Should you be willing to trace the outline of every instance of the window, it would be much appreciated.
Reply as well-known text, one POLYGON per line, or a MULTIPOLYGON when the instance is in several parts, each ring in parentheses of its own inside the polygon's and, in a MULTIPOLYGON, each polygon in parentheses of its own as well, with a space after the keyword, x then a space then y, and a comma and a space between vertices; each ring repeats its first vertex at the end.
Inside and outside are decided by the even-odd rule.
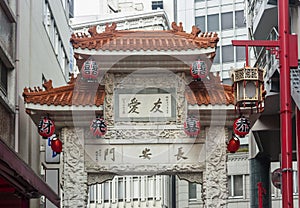
POLYGON ((189 182, 188 184, 189 188, 188 186, 189 189, 188 190, 189 192, 188 191, 189 196, 189 200, 197 199, 197 185, 198 184, 189 182))
POLYGON ((13 31, 14 26, 13 22, 14 22, 13 18, 9 18, 9 16, 11 17, 14 15, 8 11, 10 9, 5 9, 7 10, 5 12, 1 6, 5 7, 9 7, 7 2, 5 3, 0 3, 4 5, 1 5, 0 8, 0 37, 3 49, 12 57, 13 57, 14 47, 13 48, 14 44, 12 42, 14 38, 14 29, 13 31))
POLYGON ((222 30, 231 29, 233 28, 233 14, 232 12, 228 12, 226 13, 222 13, 221 16, 221 28, 222 30))
POLYGON ((108 202, 111 198, 111 189, 110 182, 105 182, 104 185, 103 189, 104 188, 103 192, 104 190, 104 202, 108 202))
POLYGON ((138 200, 140 197, 140 181, 139 177, 133 177, 133 200, 138 200))
POLYGON ((152 10, 163 9, 163 1, 152 1, 152 10))
POLYGON ((219 31, 219 14, 215 14, 213 15, 208 15, 207 23, 208 31, 210 32, 219 31))
POLYGON ((6 96, 7 92, 7 88, 8 74, 8 69, 2 61, 0 59, 0 73, 1 71, 0 76, 0 89, 6 96))
POLYGON ((206 31, 205 26, 205 16, 199 16, 195 18, 195 24, 202 32, 205 31, 206 31))
POLYGON ((238 197, 243 196, 243 185, 244 187, 243 180, 243 175, 233 175, 228 177, 228 182, 229 196, 234 197, 238 197))
POLYGON ((124 189, 124 183, 123 178, 119 178, 118 185, 117 184, 118 188, 118 199, 119 201, 123 201, 124 197, 124 192, 125 194, 124 189))
POLYGON ((153 177, 149 177, 148 180, 148 198, 149 200, 154 199, 154 192, 155 188, 154 177, 152 176, 153 177))
POLYGON ((244 61, 245 59, 245 47, 236 47, 236 61, 244 61))
POLYGON ((244 20, 244 11, 242 10, 240 11, 236 11, 235 14, 235 27, 237 28, 246 27, 246 24, 244 20))
POLYGON ((227 45, 229 46, 223 46, 222 49, 222 62, 233 62, 234 58, 234 52, 233 48, 234 49, 232 45, 227 45))
POLYGON ((74 18, 74 4, 73 0, 70 0, 68 1, 69 5, 69 18, 74 18))
POLYGON ((298 193, 298 180, 297 171, 293 171, 293 193, 296 194, 298 193))
POLYGON ((93 185, 89 187, 89 201, 90 203, 94 203, 95 202, 95 198, 97 189, 97 185, 93 185))
POLYGON ((60 66, 63 73, 68 80, 69 76, 68 58, 66 54, 62 40, 54 18, 49 5, 46 1, 44 4, 44 17, 43 22, 51 44, 55 53, 57 56, 57 60, 60 66))
POLYGON ((213 63, 219 64, 220 62, 220 47, 218 46, 216 50, 216 56, 214 58, 213 63))

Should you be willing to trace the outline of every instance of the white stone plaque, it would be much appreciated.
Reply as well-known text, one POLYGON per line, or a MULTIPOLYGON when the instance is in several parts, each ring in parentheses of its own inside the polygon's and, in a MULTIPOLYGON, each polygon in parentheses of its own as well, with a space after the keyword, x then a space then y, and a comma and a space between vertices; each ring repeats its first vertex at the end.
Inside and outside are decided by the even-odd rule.
POLYGON ((159 172, 172 171, 177 167, 176 171, 181 172, 180 169, 184 172, 189 171, 199 172, 203 171, 203 166, 205 159, 200 157, 204 156, 202 152, 204 145, 199 143, 197 144, 122 144, 111 144, 113 145, 105 144, 86 144, 85 148, 91 158, 96 164, 100 166, 102 170, 119 173, 118 170, 123 174, 127 172, 134 173, 140 173, 144 171, 153 172, 159 172), (126 167, 126 169, 113 169, 117 167, 126 167), (151 166, 151 170, 146 168, 151 166), (141 171, 140 167, 144 167, 141 171))
POLYGON ((119 117, 122 118, 142 118, 146 117, 151 118, 155 117, 156 118, 167 117, 165 118, 171 117, 171 94, 119 94, 119 117))

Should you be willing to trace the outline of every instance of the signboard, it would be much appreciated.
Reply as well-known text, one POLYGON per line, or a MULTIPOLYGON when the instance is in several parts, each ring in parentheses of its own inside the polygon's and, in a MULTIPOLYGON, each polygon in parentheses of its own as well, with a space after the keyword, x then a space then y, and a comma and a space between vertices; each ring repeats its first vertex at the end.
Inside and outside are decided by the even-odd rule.
MULTIPOLYGON (((144 91, 137 93, 126 93, 128 90, 124 92, 119 90, 115 94, 116 105, 115 112, 115 120, 120 121, 160 121, 164 120, 169 121, 175 119, 175 100, 172 92, 156 93, 147 93, 150 91, 144 91)), ((159 92, 159 89, 156 90, 159 92)))
POLYGON ((169 144, 100 144, 86 144, 85 149, 89 154, 90 159, 99 166, 102 171, 114 172, 119 174, 140 173, 146 172, 150 173, 167 172, 174 172, 178 171, 187 172, 202 172, 205 166, 205 154, 202 152, 204 145, 203 143, 193 144, 181 143, 171 143, 169 144))
POLYGON ((52 138, 56 136, 54 133, 52 136, 47 138, 46 140, 45 138, 45 162, 48 163, 59 163, 60 161, 60 154, 57 153, 52 150, 51 146, 51 142, 52 138))

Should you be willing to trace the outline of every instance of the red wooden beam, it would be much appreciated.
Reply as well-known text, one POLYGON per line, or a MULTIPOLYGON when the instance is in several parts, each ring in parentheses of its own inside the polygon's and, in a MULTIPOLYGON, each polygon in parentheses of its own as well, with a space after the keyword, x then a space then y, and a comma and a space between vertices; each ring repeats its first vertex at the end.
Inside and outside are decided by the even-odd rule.
POLYGON ((232 45, 235 46, 248 46, 265 47, 278 47, 280 46, 279 41, 275 40, 232 40, 232 45))

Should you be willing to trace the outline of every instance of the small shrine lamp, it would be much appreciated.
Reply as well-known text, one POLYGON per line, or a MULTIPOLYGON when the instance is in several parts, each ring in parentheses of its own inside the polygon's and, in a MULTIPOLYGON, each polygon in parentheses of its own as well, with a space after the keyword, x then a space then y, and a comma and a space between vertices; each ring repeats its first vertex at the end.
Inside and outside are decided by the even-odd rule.
POLYGON ((264 89, 263 80, 263 71, 261 68, 244 66, 246 67, 244 67, 239 69, 235 69, 232 73, 233 91, 234 91, 235 101, 235 105, 239 112, 241 112, 242 108, 244 110, 249 110, 250 108, 252 114, 252 110, 256 108, 257 112, 261 112, 263 109, 263 93, 264 89))

